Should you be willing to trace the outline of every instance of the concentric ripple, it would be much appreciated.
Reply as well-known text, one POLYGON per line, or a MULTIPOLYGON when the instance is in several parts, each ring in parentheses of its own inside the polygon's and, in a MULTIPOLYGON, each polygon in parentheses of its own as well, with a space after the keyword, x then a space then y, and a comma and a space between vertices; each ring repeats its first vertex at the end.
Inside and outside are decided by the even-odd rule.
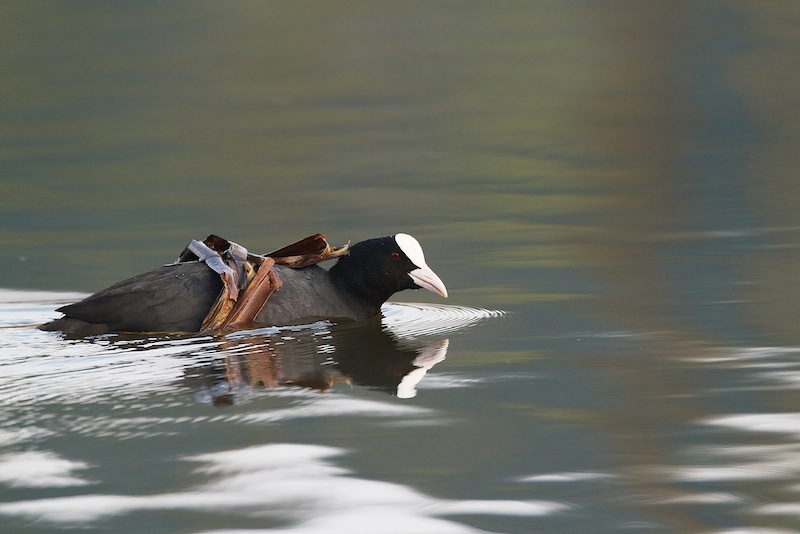
POLYGON ((507 315, 506 311, 469 307, 439 304, 404 303, 388 302, 382 306, 383 318, 383 324, 385 328, 400 337, 410 338, 451 333, 468 328, 486 320, 507 315))

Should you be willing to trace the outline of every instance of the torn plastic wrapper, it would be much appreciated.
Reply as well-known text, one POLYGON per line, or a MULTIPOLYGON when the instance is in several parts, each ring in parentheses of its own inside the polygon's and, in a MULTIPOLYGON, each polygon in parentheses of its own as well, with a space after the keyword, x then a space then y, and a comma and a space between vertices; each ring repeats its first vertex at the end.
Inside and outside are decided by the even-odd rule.
POLYGON ((336 258, 348 253, 349 243, 342 247, 331 247, 323 234, 316 234, 263 256, 249 253, 245 247, 212 234, 202 242, 194 240, 182 251, 176 263, 202 261, 221 276, 223 284, 222 291, 202 322, 201 332, 237 330, 252 326, 256 317, 266 304, 270 296, 281 287, 282 282, 273 268, 276 264, 298 269, 336 258))

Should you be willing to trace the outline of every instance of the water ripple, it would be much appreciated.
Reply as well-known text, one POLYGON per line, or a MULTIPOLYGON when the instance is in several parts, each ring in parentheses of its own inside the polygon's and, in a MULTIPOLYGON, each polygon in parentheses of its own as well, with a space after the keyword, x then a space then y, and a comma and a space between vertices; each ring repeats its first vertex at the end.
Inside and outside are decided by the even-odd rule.
POLYGON ((98 493, 14 501, 0 504, 0 514, 25 517, 60 525, 89 524, 103 518, 145 510, 183 510, 198 513, 212 509, 217 511, 228 510, 260 517, 267 514, 292 523, 284 532, 435 532, 468 533, 476 530, 446 518, 451 515, 474 515, 531 517, 552 515, 567 510, 569 505, 557 501, 485 500, 453 500, 436 498, 397 483, 363 478, 333 460, 349 451, 324 445, 274 443, 182 457, 183 461, 197 466, 189 480, 199 476, 201 480, 178 491, 143 495, 107 494, 98 493))
POLYGON ((382 307, 384 327, 398 337, 411 338, 426 336, 447 334, 468 328, 486 320, 507 315, 505 311, 480 308, 438 304, 402 303, 388 302, 382 307))
MULTIPOLYGON (((31 326, 49 319, 57 302, 72 298, 74 294, 13 292, 0 290, 0 365, 3 371, 0 381, 0 405, 33 407, 42 403, 85 404, 102 400, 130 401, 154 395, 169 403, 169 395, 187 387, 214 387, 218 383, 199 383, 226 366, 243 369, 245 378, 257 370, 264 384, 303 383, 308 377, 331 373, 326 364, 337 363, 353 383, 384 389, 404 398, 414 397, 417 385, 430 369, 445 358, 448 342, 441 337, 506 314, 502 311, 440 304, 388 303, 383 306, 381 328, 374 328, 375 323, 340 325, 325 321, 305 325, 263 328, 216 337, 205 335, 108 335, 79 340, 65 339, 57 334, 39 331, 31 326), (386 382, 397 377, 399 384, 386 382)), ((248 388, 240 388, 242 401, 246 399, 248 388)), ((230 378, 230 373, 220 379, 230 378)))

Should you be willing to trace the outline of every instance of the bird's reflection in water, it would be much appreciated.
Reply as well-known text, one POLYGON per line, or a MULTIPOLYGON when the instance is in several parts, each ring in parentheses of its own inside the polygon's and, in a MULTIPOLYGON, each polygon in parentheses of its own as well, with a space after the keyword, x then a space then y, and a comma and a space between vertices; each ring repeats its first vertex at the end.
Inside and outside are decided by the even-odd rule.
POLYGON ((431 367, 445 359, 449 343, 447 338, 421 340, 413 340, 399 337, 381 325, 380 320, 341 325, 324 322, 288 329, 269 328, 236 333, 225 337, 219 349, 226 356, 186 370, 186 383, 195 390, 198 400, 220 406, 229 405, 246 399, 253 393, 253 388, 291 386, 327 391, 339 383, 362 386, 382 391, 400 398, 410 398, 416 396, 416 387, 431 367))

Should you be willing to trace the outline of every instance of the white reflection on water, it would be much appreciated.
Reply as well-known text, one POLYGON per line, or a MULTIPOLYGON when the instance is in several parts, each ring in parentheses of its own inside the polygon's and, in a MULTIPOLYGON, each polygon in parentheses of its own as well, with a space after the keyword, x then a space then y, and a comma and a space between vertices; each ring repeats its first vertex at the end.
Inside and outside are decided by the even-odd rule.
POLYGON ((313 417, 353 416, 392 417, 412 417, 417 418, 435 413, 433 410, 407 405, 345 397, 329 396, 314 396, 284 409, 275 409, 261 412, 249 413, 236 418, 241 421, 248 423, 274 423, 313 417))
POLYGON ((114 345, 101 339, 91 342, 63 340, 54 334, 31 329, 11 329, 3 331, 4 345, 0 353, 3 375, 0 381, 0 404, 35 404, 48 401, 84 403, 93 399, 116 397, 139 397, 149 393, 173 390, 175 382, 182 378, 186 362, 185 353, 198 352, 220 345, 216 342, 194 338, 189 346, 181 342, 149 347, 144 353, 132 345, 114 345))
POLYGON ((610 473, 596 472, 563 472, 559 473, 553 473, 529 476, 520 478, 519 482, 577 482, 616 479, 616 475, 610 473))
POLYGON ((0 456, 0 483, 13 487, 29 487, 34 488, 80 486, 90 483, 86 480, 75 476, 72 472, 89 467, 86 463, 66 460, 51 452, 28 451, 17 453, 9 453, 0 456))
POLYGON ((423 348, 412 363, 417 367, 412 371, 403 377, 397 387, 397 394, 398 398, 407 399, 415 397, 417 393, 416 387, 432 367, 445 359, 449 345, 449 339, 444 339, 430 346, 423 348))
MULTIPOLYGON (((687 465, 669 467, 662 469, 670 479, 685 483, 705 485, 712 484, 727 488, 737 488, 738 494, 711 492, 688 496, 685 502, 710 504, 715 503, 739 504, 741 513, 768 516, 789 516, 793 522, 800 518, 800 506, 797 502, 800 485, 795 482, 800 478, 800 411, 761 411, 756 413, 727 413, 702 418, 694 422, 715 431, 713 435, 737 433, 736 444, 726 437, 723 444, 698 445, 687 449, 686 454, 694 460, 687 465), (773 493, 770 497, 752 491, 756 484, 772 482, 773 493), (771 498, 772 502, 760 504, 771 498)), ((695 364, 706 365, 715 376, 725 373, 724 386, 708 391, 718 395, 739 396, 746 392, 761 400, 760 393, 785 389, 796 389, 800 383, 800 362, 796 359, 800 349, 793 347, 742 347, 731 349, 716 349, 688 359, 695 364)), ((781 530, 759 529, 758 532, 790 532, 781 530)), ((673 499, 664 499, 661 504, 680 502, 673 499)))
POLYGON ((763 528, 759 528, 756 530, 747 528, 743 529, 721 530, 709 531, 708 530, 707 534, 755 534, 753 533, 762 534, 797 534, 797 530, 779 529, 763 528))
POLYGON ((704 448, 699 453, 706 465, 691 467, 676 467, 672 469, 672 476, 677 480, 689 482, 709 482, 763 480, 795 480, 800 474, 800 445, 776 445, 745 446, 729 446, 722 448, 704 448))
POLYGON ((382 306, 383 317, 382 322, 385 328, 398 337, 405 338, 415 338, 421 336, 446 334, 467 328, 485 320, 506 315, 504 311, 470 307, 436 304, 425 304, 388 302, 382 306))
POLYGON ((761 414, 733 415, 710 418, 705 421, 706 424, 732 428, 754 432, 766 432, 789 433, 800 437, 800 413, 763 413, 761 414))
MULTIPOLYGON (((754 433, 783 433, 791 436, 793 443, 734 446, 713 451, 712 456, 734 459, 730 464, 714 467, 696 467, 688 470, 678 471, 678 475, 685 480, 714 481, 757 481, 770 480, 787 482, 787 491, 796 493, 800 491, 800 485, 795 483, 800 477, 800 445, 796 441, 800 435, 800 413, 763 413, 759 414, 735 415, 712 418, 705 422, 710 425, 719 426, 754 433)), ((800 506, 795 502, 774 502, 751 507, 750 512, 754 514, 788 516, 800 518, 800 506)))
POLYGON ((271 444, 185 457, 184 461, 202 464, 193 474, 206 479, 182 491, 138 496, 96 494, 20 501, 0 504, 0 513, 59 523, 88 523, 104 517, 144 510, 235 511, 259 517, 267 515, 296 524, 286 531, 297 532, 451 532, 456 533, 477 531, 460 524, 442 519, 441 515, 466 514, 532 516, 550 515, 568 508, 562 503, 540 501, 474 500, 450 500, 434 498, 399 484, 359 478, 352 471, 334 464, 332 459, 346 453, 344 449, 306 444, 271 444))

